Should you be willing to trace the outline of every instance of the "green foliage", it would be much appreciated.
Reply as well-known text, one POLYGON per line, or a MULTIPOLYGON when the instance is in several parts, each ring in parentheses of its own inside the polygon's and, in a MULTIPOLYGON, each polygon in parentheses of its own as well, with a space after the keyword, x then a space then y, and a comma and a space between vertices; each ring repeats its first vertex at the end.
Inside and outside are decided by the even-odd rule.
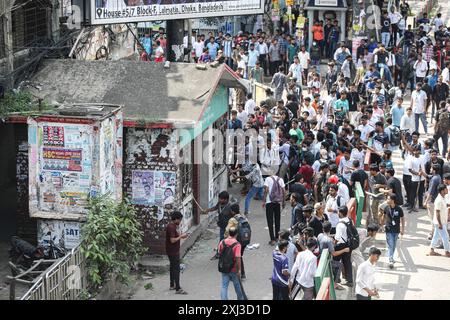
POLYGON ((153 290, 153 286, 152 283, 148 283, 144 285, 144 289, 147 290, 153 290))
POLYGON ((130 279, 129 276, 131 267, 136 263, 144 252, 143 241, 143 234, 134 208, 125 200, 119 203, 111 198, 108 194, 90 200, 87 221, 82 227, 81 233, 82 237, 81 249, 85 256, 87 261, 88 277, 92 286, 97 288, 110 278, 114 277, 124 284, 128 284, 130 279))
POLYGON ((23 91, 18 91, 16 92, 10 91, 5 93, 3 99, 0 99, 0 118, 6 117, 9 113, 18 112, 22 112, 39 111, 47 109, 51 109, 49 105, 42 101, 39 107, 39 101, 32 96, 29 92, 23 91))

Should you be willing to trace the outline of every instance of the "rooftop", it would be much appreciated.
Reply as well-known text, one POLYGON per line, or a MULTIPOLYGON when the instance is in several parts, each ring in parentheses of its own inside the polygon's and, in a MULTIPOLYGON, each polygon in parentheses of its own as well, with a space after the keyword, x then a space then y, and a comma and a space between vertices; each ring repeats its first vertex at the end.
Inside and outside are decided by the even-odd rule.
POLYGON ((160 63, 131 61, 124 60, 116 61, 87 61, 64 59, 45 60, 27 85, 27 89, 40 98, 51 104, 62 105, 89 103, 123 105, 124 118, 128 120, 136 120, 178 122, 187 122, 198 121, 202 115, 202 111, 208 104, 218 85, 222 84, 229 87, 245 87, 245 82, 237 78, 233 71, 224 65, 220 65, 215 68, 209 66, 204 70, 197 69, 195 64, 181 63, 171 63, 169 68, 164 68, 164 64, 160 63))

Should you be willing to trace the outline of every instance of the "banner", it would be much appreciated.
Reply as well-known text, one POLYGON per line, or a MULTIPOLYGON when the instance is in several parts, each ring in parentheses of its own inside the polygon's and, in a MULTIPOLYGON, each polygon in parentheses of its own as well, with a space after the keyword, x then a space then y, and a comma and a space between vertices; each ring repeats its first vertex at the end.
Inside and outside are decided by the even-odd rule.
POLYGON ((178 19, 191 19, 209 17, 215 17, 241 15, 255 15, 264 13, 264 4, 263 0, 208 0, 204 1, 196 0, 113 0, 97 1, 91 0, 91 24, 95 25, 104 24, 118 24, 132 22, 139 22, 178 19))

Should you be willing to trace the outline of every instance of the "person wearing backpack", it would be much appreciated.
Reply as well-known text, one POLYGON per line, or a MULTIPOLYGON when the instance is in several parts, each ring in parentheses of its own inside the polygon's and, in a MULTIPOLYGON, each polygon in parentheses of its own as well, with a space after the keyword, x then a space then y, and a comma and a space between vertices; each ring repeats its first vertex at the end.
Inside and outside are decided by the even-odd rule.
POLYGON ((284 180, 276 175, 273 175, 266 178, 264 184, 264 198, 262 206, 266 211, 266 216, 269 232, 270 240, 268 245, 275 245, 278 234, 280 230, 280 220, 281 208, 285 208, 285 187, 284 180), (274 228, 274 222, 275 224, 275 231, 274 228))
POLYGON ((381 225, 385 225, 386 238, 388 250, 389 260, 389 265, 390 269, 394 269, 394 255, 399 234, 404 235, 404 230, 405 224, 403 211, 401 207, 396 204, 396 194, 390 194, 387 199, 388 206, 385 207, 381 216, 381 225))
POLYGON ((241 245, 237 240, 238 230, 233 227, 228 230, 229 236, 220 242, 218 250, 219 254, 218 270, 222 273, 221 300, 228 300, 228 288, 230 280, 233 283, 238 300, 246 300, 242 289, 240 280, 241 274, 241 245))
POLYGON ((348 216, 348 208, 343 205, 338 208, 339 216, 339 221, 336 226, 335 243, 335 251, 339 251, 345 248, 349 248, 351 250, 349 252, 345 252, 339 256, 332 258, 338 261, 341 261, 344 268, 344 277, 346 281, 345 285, 352 287, 353 285, 353 276, 351 258, 351 252, 359 247, 359 235, 357 230, 353 223, 348 216))
POLYGON ((388 135, 389 139, 389 150, 394 151, 398 149, 400 145, 401 141, 401 134, 400 129, 399 127, 392 124, 393 119, 388 117, 386 121, 388 125, 385 129, 385 133, 388 135))
POLYGON ((230 209, 231 213, 231 217, 225 230, 225 237, 228 238, 229 234, 229 230, 232 228, 237 228, 238 232, 237 238, 236 238, 241 245, 241 279, 246 279, 243 259, 243 255, 246 247, 250 244, 251 238, 251 228, 247 218, 244 215, 240 214, 240 209, 239 204, 236 203, 231 205, 230 209))

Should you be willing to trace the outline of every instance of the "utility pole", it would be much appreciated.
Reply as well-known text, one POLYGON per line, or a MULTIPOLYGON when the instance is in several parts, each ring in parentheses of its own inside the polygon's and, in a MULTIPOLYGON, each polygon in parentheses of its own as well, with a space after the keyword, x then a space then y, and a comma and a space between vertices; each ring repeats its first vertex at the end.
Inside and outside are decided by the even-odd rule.
POLYGON ((12 25, 12 21, 11 4, 10 0, 7 0, 4 7, 5 11, 2 19, 0 20, 3 24, 3 33, 4 31, 3 37, 5 45, 6 65, 6 75, 7 73, 6 82, 6 90, 14 88, 14 77, 13 73, 14 69, 14 55, 13 48, 12 25))
POLYGON ((168 20, 167 23, 167 60, 171 62, 178 62, 183 61, 184 53, 183 39, 184 37, 184 19, 179 19, 177 20, 168 20))
MULTIPOLYGON (((189 49, 188 58, 188 62, 191 62, 192 56, 191 56, 192 44, 193 46, 192 39, 192 24, 190 19, 186 19, 188 20, 184 20, 187 22, 188 36, 188 51, 189 49)), ((196 39, 193 40, 196 41, 196 39)))

